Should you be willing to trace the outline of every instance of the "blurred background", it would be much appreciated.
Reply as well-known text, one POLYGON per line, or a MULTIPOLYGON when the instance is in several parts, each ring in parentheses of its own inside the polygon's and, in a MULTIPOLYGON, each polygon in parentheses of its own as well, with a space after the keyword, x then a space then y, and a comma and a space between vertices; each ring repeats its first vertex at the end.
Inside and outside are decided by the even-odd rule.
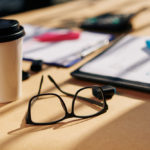
POLYGON ((67 2, 72 0, 0 0, 0 17, 2 17, 8 15, 17 13, 26 11, 34 9, 36 9, 49 6, 55 5, 57 4, 67 2))

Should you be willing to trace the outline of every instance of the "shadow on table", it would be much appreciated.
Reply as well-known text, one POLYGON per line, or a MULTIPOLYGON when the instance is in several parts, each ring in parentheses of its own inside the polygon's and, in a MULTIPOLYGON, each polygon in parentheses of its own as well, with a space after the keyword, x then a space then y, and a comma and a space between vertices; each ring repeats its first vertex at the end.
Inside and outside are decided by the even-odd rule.
POLYGON ((98 150, 102 148, 106 150, 131 150, 135 149, 136 150, 138 149, 149 150, 150 146, 149 140, 150 138, 150 129, 149 131, 150 123, 150 116, 149 118, 150 110, 150 102, 145 102, 145 103, 129 111, 102 127, 97 129, 93 132, 78 142, 78 144, 73 148, 71 149, 77 150, 79 146, 81 150, 82 149, 89 149, 89 147, 93 149, 94 150, 98 150))
MULTIPOLYGON (((94 129, 90 129, 94 132, 89 132, 84 136, 80 137, 80 141, 77 136, 73 139, 76 144, 73 144, 72 149, 78 150, 79 148, 82 149, 89 149, 98 150, 103 147, 104 150, 113 149, 118 150, 123 149, 121 150, 141 149, 148 150, 150 146, 149 140, 150 138, 150 129, 149 131, 150 123, 150 116, 149 118, 150 110, 150 102, 145 101, 139 105, 125 112, 112 120, 108 121, 105 125, 98 127, 94 129)), ((6 149, 9 142, 9 148, 12 143, 12 145, 21 138, 26 137, 26 138, 31 134, 34 132, 40 131, 48 129, 59 129, 65 127, 76 125, 80 123, 81 125, 83 121, 89 121, 87 120, 80 120, 76 121, 69 121, 65 123, 55 124, 57 125, 41 126, 26 126, 23 121, 21 126, 20 129, 17 129, 9 132, 8 134, 11 135, 8 139, 4 140, 0 145, 2 149, 6 149)), ((69 133, 69 137, 73 134, 69 133)), ((55 131, 59 133, 59 130, 55 131)), ((97 123, 101 124, 99 121, 97 123)), ((91 119, 90 124, 92 121, 91 119)), ((107 114, 106 117, 108 117, 107 114)), ((75 129, 75 127, 72 128, 75 129)), ((64 137, 66 136, 65 134, 64 137)))

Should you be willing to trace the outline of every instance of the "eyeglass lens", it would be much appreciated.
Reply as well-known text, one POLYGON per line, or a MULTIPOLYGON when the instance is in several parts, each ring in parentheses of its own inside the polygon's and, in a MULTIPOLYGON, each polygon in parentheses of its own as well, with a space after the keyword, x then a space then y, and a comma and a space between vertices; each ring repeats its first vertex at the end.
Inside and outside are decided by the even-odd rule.
POLYGON ((74 104, 74 114, 77 116, 87 116, 94 115, 101 111, 104 107, 104 99, 102 93, 102 92, 103 91, 99 90, 99 99, 94 96, 93 92, 94 92, 92 87, 88 88, 86 88, 80 91, 77 96, 74 104), (85 97, 85 99, 81 99, 80 97, 85 97))
POLYGON ((43 96, 38 96, 34 102, 31 107, 31 118, 33 122, 37 123, 41 123, 54 122, 59 120, 63 118, 64 118, 65 114, 64 108, 63 108, 60 100, 57 96, 53 95, 41 95, 43 96))

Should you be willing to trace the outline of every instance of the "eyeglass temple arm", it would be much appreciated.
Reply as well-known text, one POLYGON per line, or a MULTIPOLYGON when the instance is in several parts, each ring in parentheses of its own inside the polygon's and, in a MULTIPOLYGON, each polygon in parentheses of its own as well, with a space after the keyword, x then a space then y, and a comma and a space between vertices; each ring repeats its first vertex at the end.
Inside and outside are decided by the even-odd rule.
POLYGON ((41 92, 41 90, 44 78, 43 75, 42 75, 39 88, 38 92, 38 96, 41 92))
MULTIPOLYGON (((61 89, 60 88, 54 80, 49 74, 48 77, 51 81, 53 84, 54 82, 54 84, 58 90, 67 95, 70 96, 74 97, 76 95, 68 93, 64 91, 61 89)), ((84 97, 78 96, 78 98, 82 98, 81 99, 89 102, 95 104, 102 106, 104 104, 99 103, 101 102, 94 101, 90 99, 84 97)), ((44 78, 43 75, 42 75, 39 88, 38 95, 40 94, 43 82, 44 78)))
POLYGON ((74 97, 74 94, 69 93, 62 90, 57 84, 54 80, 49 74, 48 76, 49 80, 53 83, 58 90, 64 94, 66 94, 66 95, 74 97))
MULTIPOLYGON (((49 80, 53 83, 58 90, 64 94, 68 95, 69 96, 74 97, 75 95, 64 91, 60 88, 54 80, 49 74, 48 76, 49 80)), ((77 97, 82 99, 83 100, 87 101, 93 104, 100 105, 98 106, 103 106, 103 104, 99 102, 95 101, 92 100, 84 97, 78 96, 77 97)))

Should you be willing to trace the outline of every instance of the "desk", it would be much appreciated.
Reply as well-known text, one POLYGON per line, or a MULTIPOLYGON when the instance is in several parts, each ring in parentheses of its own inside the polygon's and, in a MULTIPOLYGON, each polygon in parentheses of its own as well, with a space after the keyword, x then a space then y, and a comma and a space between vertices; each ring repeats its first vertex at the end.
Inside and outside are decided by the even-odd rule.
MULTIPOLYGON (((58 150, 101 150, 99 149, 108 150, 150 150, 150 116, 149 118, 150 110, 150 95, 145 93, 136 92, 123 89, 117 89, 122 94, 118 95, 115 95, 112 99, 108 101, 109 108, 107 113, 91 119, 85 120, 68 119, 61 123, 47 126, 33 126, 25 124, 25 118, 30 97, 31 97, 37 93, 41 75, 45 75, 49 74, 53 76, 61 87, 68 92, 73 92, 79 88, 90 85, 94 83, 77 80, 71 77, 69 73, 96 55, 99 52, 96 52, 91 55, 72 67, 68 68, 48 67, 45 66, 42 72, 32 75, 28 80, 24 81, 22 87, 22 98, 8 104, 0 104, 0 150, 39 150, 43 149, 58 150)), ((81 21, 85 18, 94 16, 100 13, 110 11, 126 13, 133 12, 144 6, 150 7, 150 0, 118 0, 120 1, 112 0, 74 0, 74 1, 52 7, 45 8, 7 17, 5 18, 17 19, 22 24, 28 23, 35 25, 40 25, 48 27, 53 27, 66 26, 65 22, 71 23, 70 20, 73 19, 77 22, 81 21)), ((150 10, 147 10, 138 15, 132 20, 134 29, 131 34, 140 35, 150 35, 150 10)), ((52 84, 46 78, 41 92, 55 92, 56 90, 52 84)), ((31 63, 29 62, 23 62, 23 70, 29 70, 31 63)), ((68 107, 70 107, 70 99, 65 97, 68 107)))

